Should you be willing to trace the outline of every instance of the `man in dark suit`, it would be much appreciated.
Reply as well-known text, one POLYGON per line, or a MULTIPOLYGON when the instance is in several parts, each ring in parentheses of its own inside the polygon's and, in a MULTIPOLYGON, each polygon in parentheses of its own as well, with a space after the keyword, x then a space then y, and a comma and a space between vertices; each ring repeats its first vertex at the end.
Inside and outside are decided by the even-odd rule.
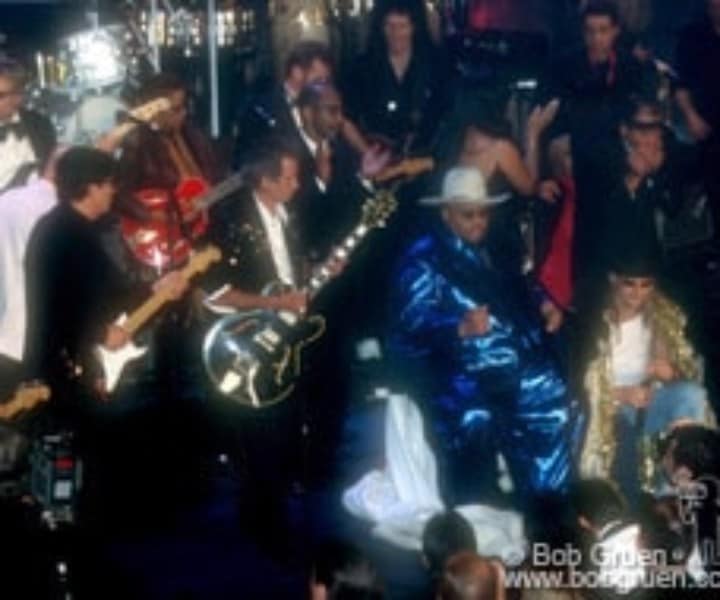
MULTIPOLYGON (((212 219, 213 229, 211 236, 223 251, 223 261, 208 272, 202 284, 206 294, 204 304, 213 313, 222 314, 255 309, 301 313, 306 310, 308 297, 305 292, 295 291, 268 296, 261 293, 268 284, 279 281, 288 286, 299 286, 302 280, 303 258, 299 242, 291 221, 288 206, 298 190, 299 163, 292 150, 274 139, 260 148, 247 168, 248 187, 228 204, 220 206, 212 219)), ((295 397, 287 401, 259 410, 242 407, 224 398, 214 404, 227 410, 222 422, 229 425, 226 432, 230 449, 242 467, 246 477, 241 493, 239 514, 243 527, 261 543, 276 551, 285 535, 285 500, 298 466, 295 461, 299 455, 300 404, 295 397)))
MULTIPOLYGON (((344 121, 342 97, 332 83, 317 83, 305 87, 299 95, 297 103, 301 124, 295 129, 294 138, 300 151, 300 188, 296 202, 299 225, 311 259, 316 260, 322 257, 350 231, 360 214, 360 202, 371 190, 370 184, 362 178, 361 168, 362 164, 361 157, 341 134, 344 121)), ((288 131, 289 138, 294 132, 288 131)))
MULTIPOLYGON (((300 172, 300 187, 295 204, 299 227, 310 260, 315 263, 329 254, 334 247, 341 246, 346 237, 360 221, 364 200, 375 193, 367 177, 373 151, 361 156, 347 140, 344 132, 343 100, 332 83, 319 83, 304 87, 297 100, 301 123, 297 136, 301 151, 300 172)), ((305 383, 310 400, 309 407, 310 421, 314 424, 313 449, 314 463, 324 471, 317 474, 320 481, 332 475, 333 453, 339 442, 346 407, 350 393, 350 366, 356 342, 373 335, 378 313, 382 310, 381 291, 375 280, 367 274, 376 271, 382 253, 375 250, 379 241, 376 235, 353 254, 352 261, 343 271, 342 276, 320 294, 314 304, 314 309, 325 317, 327 327, 321 343, 315 344, 305 383)))
POLYGON ((252 158, 248 154, 248 150, 255 147, 259 141, 274 133, 291 131, 299 126, 299 114, 296 107, 296 101, 302 89, 309 84, 332 80, 332 58, 327 46, 319 42, 309 40, 297 44, 286 58, 283 81, 275 85, 267 92, 252 99, 240 119, 236 153, 236 161, 243 163, 252 158))
POLYGON ((56 136, 53 126, 47 118, 36 112, 23 108, 26 74, 24 68, 17 60, 0 56, 0 192, 24 183, 31 174, 41 172, 56 144, 56 136))
MULTIPOLYGON (((235 153, 236 164, 243 164, 248 161, 252 161, 252 152, 263 139, 275 135, 297 135, 301 122, 300 112, 297 104, 300 93, 305 87, 317 84, 328 83, 334 80, 334 68, 331 52, 325 44, 312 40, 306 40, 297 44, 289 54, 285 62, 283 80, 268 91, 259 94, 248 103, 239 119, 235 153)), ((341 134, 348 144, 361 154, 368 152, 383 154, 384 148, 373 148, 364 135, 353 122, 344 117, 341 126, 341 134)))

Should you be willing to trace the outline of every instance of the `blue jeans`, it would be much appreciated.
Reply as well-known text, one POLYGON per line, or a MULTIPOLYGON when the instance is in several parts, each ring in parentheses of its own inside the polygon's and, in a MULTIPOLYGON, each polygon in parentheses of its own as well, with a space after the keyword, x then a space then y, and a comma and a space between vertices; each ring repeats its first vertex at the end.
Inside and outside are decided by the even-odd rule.
POLYGON ((651 401, 645 410, 644 420, 641 430, 638 421, 638 409, 628 405, 623 405, 619 408, 616 418, 617 451, 614 472, 615 478, 631 506, 635 504, 640 491, 640 483, 638 477, 640 466, 638 447, 640 436, 655 436, 667 430, 670 425, 679 420, 691 420, 701 423, 705 421, 707 402, 706 390, 698 384, 687 381, 680 381, 663 386, 654 392, 651 401))

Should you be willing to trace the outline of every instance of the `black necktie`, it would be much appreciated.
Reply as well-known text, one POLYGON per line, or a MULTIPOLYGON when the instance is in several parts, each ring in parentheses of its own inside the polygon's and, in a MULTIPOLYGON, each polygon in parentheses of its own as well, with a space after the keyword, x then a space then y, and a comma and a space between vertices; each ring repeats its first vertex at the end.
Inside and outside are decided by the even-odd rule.
POLYGON ((0 125, 0 143, 5 142, 9 134, 14 133, 17 138, 20 139, 24 138, 26 136, 26 132, 22 123, 18 122, 11 123, 0 125))

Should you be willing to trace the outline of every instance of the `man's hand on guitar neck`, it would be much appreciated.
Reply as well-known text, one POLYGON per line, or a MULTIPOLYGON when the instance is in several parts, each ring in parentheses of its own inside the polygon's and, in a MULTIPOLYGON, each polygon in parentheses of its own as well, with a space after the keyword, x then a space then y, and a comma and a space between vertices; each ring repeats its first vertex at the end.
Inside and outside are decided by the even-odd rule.
MULTIPOLYGON (((182 275, 180 271, 173 271, 168 273, 153 284, 152 289, 154 293, 164 293, 169 299, 174 300, 178 299, 184 294, 188 287, 188 282, 182 275)), ((127 344, 130 340, 130 333, 119 324, 113 324, 108 326, 105 337, 102 343, 108 350, 118 350, 127 344)))

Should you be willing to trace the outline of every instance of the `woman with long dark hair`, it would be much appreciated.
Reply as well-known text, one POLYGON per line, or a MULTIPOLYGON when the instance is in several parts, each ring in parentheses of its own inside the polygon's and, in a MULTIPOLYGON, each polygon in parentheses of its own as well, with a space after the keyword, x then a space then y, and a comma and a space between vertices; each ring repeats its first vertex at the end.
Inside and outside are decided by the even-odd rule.
POLYGON ((428 145, 446 105, 449 68, 440 51, 431 41, 424 4, 421 0, 387 0, 377 4, 373 14, 366 52, 359 60, 346 86, 350 112, 366 133, 378 135, 386 139, 399 152, 422 148, 428 145))

